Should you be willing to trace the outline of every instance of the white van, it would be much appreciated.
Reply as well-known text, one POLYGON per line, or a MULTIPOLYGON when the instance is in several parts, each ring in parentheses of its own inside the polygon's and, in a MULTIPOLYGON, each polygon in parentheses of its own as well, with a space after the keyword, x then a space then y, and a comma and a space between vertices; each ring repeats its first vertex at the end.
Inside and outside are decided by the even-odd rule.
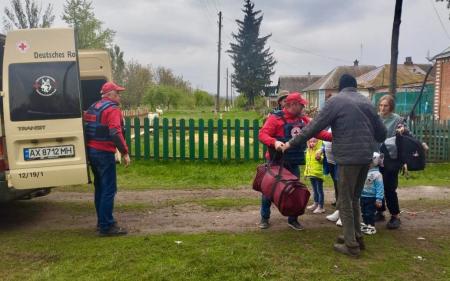
POLYGON ((12 31, 0 38, 2 58, 2 95, 0 141, 0 202, 46 195, 52 187, 88 183, 88 172, 82 116, 82 111, 99 98, 99 89, 104 82, 111 79, 111 67, 108 53, 104 51, 84 51, 78 53, 75 47, 74 30, 69 28, 53 28, 49 29, 32 29, 12 31), (84 78, 81 82, 78 58, 80 54, 80 65, 84 65, 84 78), (82 87, 86 95, 81 95, 82 87))

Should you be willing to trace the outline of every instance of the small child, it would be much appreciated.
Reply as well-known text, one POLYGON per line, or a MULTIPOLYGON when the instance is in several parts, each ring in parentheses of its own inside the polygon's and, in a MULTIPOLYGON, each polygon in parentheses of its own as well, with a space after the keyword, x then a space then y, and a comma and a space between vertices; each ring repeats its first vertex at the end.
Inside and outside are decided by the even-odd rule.
POLYGON ((306 208, 316 214, 325 213, 324 205, 324 201, 323 182, 324 178, 322 161, 323 163, 323 154, 317 152, 320 152, 322 148, 322 141, 314 138, 311 138, 307 143, 306 158, 306 162, 304 176, 310 179, 311 184, 313 188, 314 198, 314 204, 313 204, 306 208))
POLYGON ((381 207, 384 196, 384 192, 383 179, 378 167, 383 163, 383 157, 378 152, 374 152, 372 161, 362 192, 360 201, 361 211, 363 219, 363 223, 361 223, 361 231, 365 234, 371 235, 376 233, 375 220, 376 208, 381 207))

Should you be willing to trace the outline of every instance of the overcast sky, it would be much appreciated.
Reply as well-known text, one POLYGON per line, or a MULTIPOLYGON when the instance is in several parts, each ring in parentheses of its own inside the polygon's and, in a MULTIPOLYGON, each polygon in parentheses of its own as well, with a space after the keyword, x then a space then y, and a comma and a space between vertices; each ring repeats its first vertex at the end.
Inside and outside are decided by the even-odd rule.
MULTIPOLYGON (((390 43, 395 0, 255 0, 255 9, 262 10, 263 18, 260 35, 273 34, 268 43, 278 62, 272 80, 275 85, 279 75, 325 74, 338 65, 351 65, 354 59, 360 60, 360 64, 380 65, 390 63, 390 43)), ((243 0, 131 0, 127 1, 109 0, 94 0, 95 15, 108 27, 116 31, 115 41, 123 50, 127 61, 133 59, 143 64, 160 65, 171 68, 175 73, 190 81, 193 87, 199 87, 212 93, 216 93, 217 74, 218 10, 223 12, 222 46, 224 51, 229 49, 229 44, 232 39, 231 33, 236 31, 237 26, 234 20, 243 18, 243 0)), ((412 56, 414 62, 425 63, 427 54, 434 55, 450 46, 450 30, 449 11, 444 3, 437 3, 433 0, 405 0, 403 6, 402 22, 400 32, 399 63, 403 63, 406 56, 412 56)), ((222 51, 221 84, 221 95, 225 95, 225 71, 228 66, 232 72, 230 59, 226 53, 222 51)), ((42 0, 42 4, 53 3, 57 17, 54 26, 66 26, 61 19, 63 1, 54 1, 42 0)), ((0 0, 2 10, 10 1, 0 0)))

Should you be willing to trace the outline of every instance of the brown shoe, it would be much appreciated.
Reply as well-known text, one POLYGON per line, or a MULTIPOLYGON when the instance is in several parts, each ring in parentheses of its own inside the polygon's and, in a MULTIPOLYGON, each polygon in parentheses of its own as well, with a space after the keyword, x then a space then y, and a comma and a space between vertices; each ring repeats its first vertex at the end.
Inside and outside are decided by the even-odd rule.
MULTIPOLYGON (((364 250, 366 249, 363 237, 362 236, 360 237, 356 237, 356 240, 359 245, 360 250, 364 250)), ((340 244, 344 244, 345 242, 345 240, 343 235, 339 235, 336 240, 336 243, 340 244)))
POLYGON ((360 248, 358 247, 348 247, 344 244, 340 244, 336 243, 334 245, 334 250, 340 253, 347 255, 351 257, 355 257, 355 258, 360 256, 360 248))

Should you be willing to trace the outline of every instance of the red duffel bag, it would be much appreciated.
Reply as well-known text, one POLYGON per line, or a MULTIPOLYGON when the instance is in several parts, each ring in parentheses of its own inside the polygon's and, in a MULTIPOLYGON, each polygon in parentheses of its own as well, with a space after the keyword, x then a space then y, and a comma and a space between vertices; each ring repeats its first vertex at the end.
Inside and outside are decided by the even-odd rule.
POLYGON ((281 165, 267 164, 258 166, 257 170, 257 174, 253 183, 253 187, 254 189, 262 192, 266 198, 270 199, 276 206, 282 215, 287 216, 298 216, 304 214, 310 195, 310 193, 305 184, 301 183, 297 177, 281 165), (260 183, 260 190, 258 190, 258 183, 260 183), (262 179, 261 178, 262 171, 264 171, 262 179))

